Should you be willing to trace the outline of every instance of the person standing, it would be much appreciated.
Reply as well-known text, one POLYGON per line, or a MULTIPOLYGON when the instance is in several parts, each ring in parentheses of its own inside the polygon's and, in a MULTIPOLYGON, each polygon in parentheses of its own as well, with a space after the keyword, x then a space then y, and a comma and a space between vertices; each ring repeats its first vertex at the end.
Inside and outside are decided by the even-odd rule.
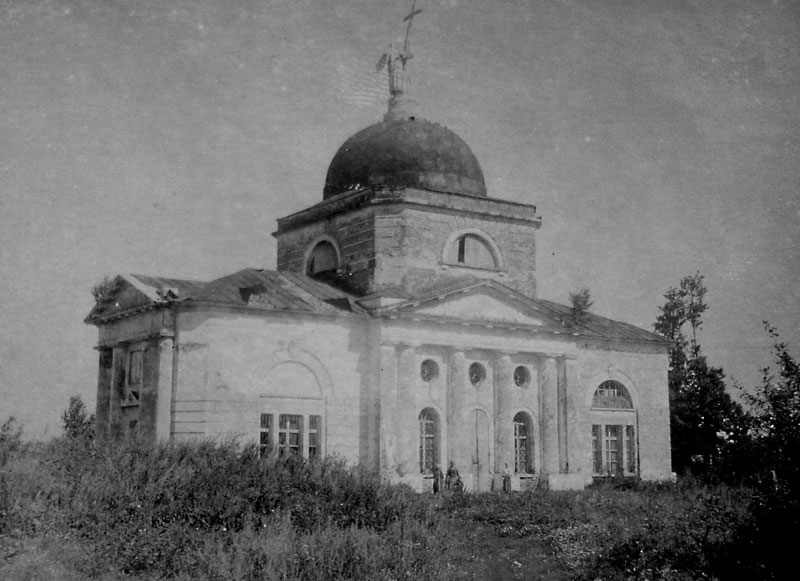
POLYGON ((446 490, 450 490, 459 478, 459 472, 455 466, 453 461, 451 461, 446 473, 445 482, 445 486, 446 490))
POLYGON ((507 494, 511 492, 511 471, 508 463, 505 463, 502 476, 502 483, 503 492, 507 494))
POLYGON ((433 471, 433 493, 437 494, 441 491, 442 481, 444 477, 443 473, 438 465, 435 465, 433 471))

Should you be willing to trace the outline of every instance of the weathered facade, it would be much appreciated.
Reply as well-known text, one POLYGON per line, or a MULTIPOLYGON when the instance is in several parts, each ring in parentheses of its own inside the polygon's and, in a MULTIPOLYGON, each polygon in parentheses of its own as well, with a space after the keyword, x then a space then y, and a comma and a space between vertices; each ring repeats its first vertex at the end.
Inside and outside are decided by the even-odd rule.
POLYGON ((656 334, 588 313, 576 321, 571 308, 536 298, 535 233, 542 223, 535 206, 488 197, 478 161, 456 134, 407 111, 402 92, 405 61, 388 55, 394 77, 388 117, 348 139, 331 162, 321 203, 277 221, 278 262, 276 271, 249 269, 206 283, 133 275, 119 275, 86 319, 99 328, 97 422, 100 437, 120 437, 135 431, 162 440, 233 437, 259 443, 265 453, 297 454, 310 458, 333 453, 378 470, 389 480, 429 489, 434 468, 454 464, 470 490, 491 490, 508 464, 514 490, 541 484, 554 488, 581 488, 599 476, 624 475, 654 480, 671 476, 666 342, 656 334))

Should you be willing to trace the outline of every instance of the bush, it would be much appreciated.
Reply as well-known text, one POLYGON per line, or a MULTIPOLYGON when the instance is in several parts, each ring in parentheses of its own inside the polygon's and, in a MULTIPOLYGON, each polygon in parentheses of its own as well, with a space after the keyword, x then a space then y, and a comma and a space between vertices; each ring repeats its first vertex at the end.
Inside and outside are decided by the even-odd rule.
POLYGON ((289 579, 386 578, 430 578, 438 571, 444 549, 444 535, 431 504, 407 488, 382 485, 377 477, 334 458, 309 463, 296 458, 261 458, 257 447, 223 443, 151 445, 133 441, 98 449, 90 439, 65 437, 51 442, 5 467, 0 477, 8 497, 7 520, 28 534, 55 529, 79 538, 87 553, 81 565, 85 573, 94 575, 107 570, 170 577, 188 575, 193 579, 266 579, 264 571, 286 571, 289 579))

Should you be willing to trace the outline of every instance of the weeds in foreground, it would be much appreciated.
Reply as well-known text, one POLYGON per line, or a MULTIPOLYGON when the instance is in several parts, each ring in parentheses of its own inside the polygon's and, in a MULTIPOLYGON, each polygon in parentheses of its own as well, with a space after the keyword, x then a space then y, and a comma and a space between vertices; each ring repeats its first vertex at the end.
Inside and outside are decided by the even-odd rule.
POLYGON ((436 497, 381 483, 377 476, 332 458, 309 463, 293 458, 261 458, 254 447, 212 443, 147 446, 136 442, 102 448, 90 440, 65 438, 38 445, 22 445, 13 429, 5 431, 0 469, 0 548, 12 553, 27 540, 56 539, 57 545, 71 547, 68 565, 82 577, 109 578, 113 575, 184 580, 327 579, 459 579, 459 548, 463 542, 451 530, 468 530, 471 522, 493 530, 495 535, 475 540, 487 553, 502 546, 503 538, 533 539, 536 547, 548 546, 561 562, 565 578, 681 581, 691 579, 780 579, 781 564, 792 555, 790 544, 798 531, 798 502, 791 494, 740 487, 642 484, 624 489, 604 487, 575 492, 533 492, 508 495, 461 494, 436 497))
POLYGON ((432 505, 405 487, 385 486, 374 476, 334 458, 309 463, 293 458, 261 458, 256 447, 212 443, 151 446, 135 443, 98 448, 88 441, 61 439, 10 459, 0 474, 0 533, 15 531, 30 535, 56 531, 79 541, 86 555, 75 565, 93 577, 111 569, 130 574, 193 579, 424 579, 438 576, 446 539, 432 505))

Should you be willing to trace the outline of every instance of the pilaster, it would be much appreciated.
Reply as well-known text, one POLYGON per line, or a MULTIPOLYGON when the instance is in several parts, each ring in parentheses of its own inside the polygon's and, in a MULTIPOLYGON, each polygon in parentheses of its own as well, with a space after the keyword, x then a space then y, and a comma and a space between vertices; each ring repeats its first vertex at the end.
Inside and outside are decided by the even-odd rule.
POLYGON ((542 370, 541 393, 542 402, 541 409, 542 471, 545 475, 559 473, 558 409, 558 374, 556 358, 546 356, 542 370))
POLYGON ((418 439, 418 414, 420 410, 416 410, 414 403, 414 392, 418 371, 416 361, 416 347, 408 345, 401 347, 399 352, 397 374, 398 379, 396 421, 396 438, 397 446, 395 452, 398 473, 402 475, 409 474, 415 474, 419 472, 418 457, 419 450, 418 439))
POLYGON ((380 392, 378 416, 380 429, 379 460, 380 471, 383 475, 391 478, 396 463, 395 458, 395 438, 396 430, 395 425, 397 409, 397 359, 396 350, 393 345, 380 345, 380 392))
POLYGON ((495 416, 494 420, 495 428, 495 462, 494 473, 502 474, 506 463, 513 468, 514 458, 514 440, 511 396, 514 388, 513 369, 510 355, 502 354, 496 359, 496 378, 494 387, 495 393, 495 416))
MULTIPOLYGON (((466 425, 461 413, 465 402, 465 387, 468 383, 466 359, 464 353, 460 351, 456 351, 451 355, 448 367, 448 394, 447 417, 448 439, 449 445, 447 463, 451 461, 457 465, 465 463, 465 441, 466 425)), ((463 469, 466 465, 462 465, 459 469, 463 469)))

